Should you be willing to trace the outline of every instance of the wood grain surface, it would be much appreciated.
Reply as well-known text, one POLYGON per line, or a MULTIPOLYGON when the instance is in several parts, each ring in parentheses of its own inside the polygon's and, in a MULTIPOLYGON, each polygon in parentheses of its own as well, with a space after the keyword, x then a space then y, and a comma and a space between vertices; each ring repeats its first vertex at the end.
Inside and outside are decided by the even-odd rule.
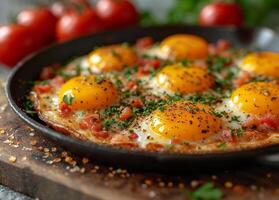
POLYGON ((203 173, 192 174, 187 172, 177 175, 170 171, 169 174, 159 174, 155 172, 141 172, 131 171, 127 169, 118 169, 111 166, 100 166, 92 160, 71 154, 70 152, 63 149, 56 143, 42 136, 24 123, 12 112, 7 103, 2 85, 5 85, 5 79, 9 72, 2 70, 0 76, 2 77, 0 93, 0 183, 32 197, 36 197, 40 199, 62 199, 73 200, 102 199, 109 200, 114 199, 118 200, 139 199, 187 199, 186 190, 194 190, 196 186, 206 182, 212 182, 224 192, 223 199, 267 199, 272 200, 279 199, 279 169, 266 166, 260 166, 253 163, 248 166, 233 170, 218 171, 209 174, 203 173))

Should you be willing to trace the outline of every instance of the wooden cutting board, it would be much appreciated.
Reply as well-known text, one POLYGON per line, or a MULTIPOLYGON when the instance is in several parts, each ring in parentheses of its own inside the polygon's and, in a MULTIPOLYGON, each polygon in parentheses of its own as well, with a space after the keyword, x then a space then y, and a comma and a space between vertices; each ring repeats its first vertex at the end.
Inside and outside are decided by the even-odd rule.
POLYGON ((208 174, 193 174, 186 172, 179 175, 166 175, 155 173, 149 173, 130 171, 126 169, 119 169, 108 166, 100 166, 92 160, 74 155, 63 149, 56 143, 44 137, 21 121, 11 110, 7 104, 3 88, 5 78, 9 72, 1 69, 0 74, 1 81, 0 98, 0 183, 32 197, 36 197, 40 199, 62 199, 73 200, 102 199, 109 200, 114 199, 118 200, 139 199, 187 199, 187 190, 195 190, 195 186, 207 182, 212 182, 224 192, 224 199, 267 199, 272 200, 279 199, 279 170, 275 168, 271 168, 267 166, 242 166, 245 168, 227 171, 218 171, 208 174))

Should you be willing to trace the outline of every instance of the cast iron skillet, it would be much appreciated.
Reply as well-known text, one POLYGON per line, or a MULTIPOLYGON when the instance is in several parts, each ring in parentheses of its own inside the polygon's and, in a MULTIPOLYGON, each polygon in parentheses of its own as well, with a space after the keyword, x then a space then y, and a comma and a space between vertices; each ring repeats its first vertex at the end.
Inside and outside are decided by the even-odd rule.
POLYGON ((274 32, 267 28, 251 29, 217 28, 204 28, 196 26, 163 26, 161 27, 133 27, 128 29, 101 33, 84 37, 64 43, 51 46, 21 62, 12 73, 9 78, 6 90, 9 103, 18 116, 30 125, 46 136, 56 141, 60 144, 72 151, 83 155, 88 156, 101 163, 110 165, 142 169, 143 170, 195 170, 205 170, 215 169, 219 167, 225 167, 249 161, 249 162, 255 158, 268 153, 279 151, 279 145, 275 145, 251 150, 246 150, 238 152, 218 153, 192 155, 188 154, 183 155, 167 153, 155 153, 124 150, 95 144, 88 142, 80 141, 76 139, 59 133, 47 126, 37 118, 32 118, 22 111, 22 98, 30 88, 28 83, 37 79, 40 72, 44 66, 55 63, 67 61, 70 58, 83 55, 89 52, 96 46, 125 42, 134 43, 138 37, 150 36, 159 41, 169 35, 177 33, 185 33, 196 34, 206 38, 209 42, 213 42, 221 38, 229 39, 234 45, 238 47, 253 48, 279 51, 279 39, 274 32))

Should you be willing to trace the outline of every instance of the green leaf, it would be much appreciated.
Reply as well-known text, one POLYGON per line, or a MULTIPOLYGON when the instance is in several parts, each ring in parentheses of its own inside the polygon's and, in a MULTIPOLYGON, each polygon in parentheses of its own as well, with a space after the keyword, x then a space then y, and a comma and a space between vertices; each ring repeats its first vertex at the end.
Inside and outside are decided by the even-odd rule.
POLYGON ((215 187, 212 182, 207 182, 194 191, 192 192, 186 191, 186 193, 190 198, 192 200, 220 200, 222 198, 223 194, 223 193, 220 189, 215 187))
POLYGON ((67 104, 68 105, 72 105, 72 104, 74 100, 74 96, 72 94, 68 93, 69 94, 65 94, 63 97, 63 102, 67 104))

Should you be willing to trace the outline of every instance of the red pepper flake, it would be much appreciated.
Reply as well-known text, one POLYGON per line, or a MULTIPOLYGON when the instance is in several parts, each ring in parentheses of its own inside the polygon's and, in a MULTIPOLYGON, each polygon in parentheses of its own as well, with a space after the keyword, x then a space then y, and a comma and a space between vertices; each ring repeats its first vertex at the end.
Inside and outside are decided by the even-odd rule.
POLYGON ((61 113, 62 117, 66 117, 70 115, 72 111, 71 108, 65 103, 63 102, 59 104, 59 109, 61 113))

